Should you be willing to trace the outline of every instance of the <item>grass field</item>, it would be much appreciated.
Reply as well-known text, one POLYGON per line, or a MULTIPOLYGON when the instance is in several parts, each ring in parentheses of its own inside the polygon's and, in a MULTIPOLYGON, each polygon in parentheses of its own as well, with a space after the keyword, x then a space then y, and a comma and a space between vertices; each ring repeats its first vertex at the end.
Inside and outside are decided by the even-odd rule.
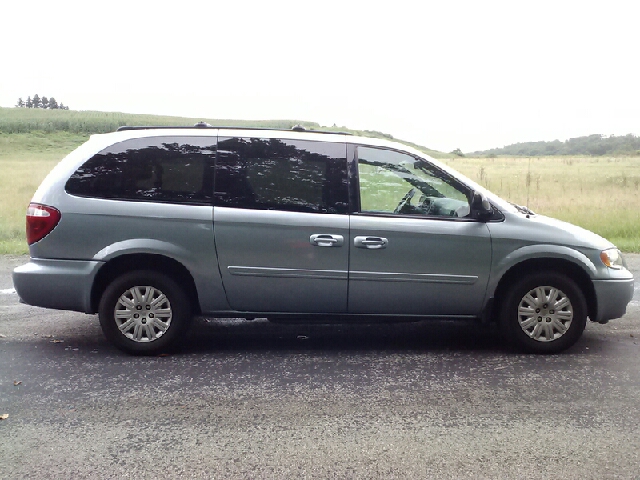
MULTIPOLYGON (((454 168, 506 199, 524 205, 539 213, 571 222, 603 235, 625 251, 640 253, 640 157, 547 157, 517 158, 456 158, 442 160, 454 168)), ((90 134, 115 130, 119 125, 152 124, 160 125, 191 124, 199 119, 97 112, 54 111, 0 108, 0 253, 27 253, 24 237, 25 210, 34 192, 51 168, 68 153, 87 139, 90 134)), ((286 128, 298 122, 284 121, 256 122, 252 121, 210 120, 210 123, 277 127, 286 128)), ((354 132, 373 136, 379 132, 354 132)), ((318 125, 306 122, 310 129, 318 125)))
POLYGON ((0 108, 0 132, 7 134, 39 132, 52 133, 61 131, 80 134, 106 133, 114 131, 121 126, 151 125, 164 126, 174 126, 178 125, 191 126, 200 121, 204 121, 213 125, 267 127, 288 129, 295 125, 300 125, 310 129, 316 129, 320 127, 317 123, 292 120, 239 120, 196 118, 138 114, 130 114, 115 112, 31 109, 23 108, 0 108))
POLYGON ((526 205, 535 212, 570 222, 598 233, 611 241, 624 251, 640 253, 640 157, 532 157, 528 158, 461 158, 444 161, 451 166, 502 197, 517 204, 526 205))
POLYGON ((88 135, 73 134, 62 132, 47 134, 41 132, 28 134, 0 134, 0 253, 27 253, 27 248, 25 238, 25 216, 26 208, 35 191, 48 172, 68 153, 88 139, 88 135))
MULTIPOLYGON (((130 114, 115 112, 31 109, 23 108, 8 108, 0 107, 0 134, 31 133, 56 133, 61 132, 85 135, 113 132, 120 126, 139 126, 144 125, 167 126, 191 126, 198 122, 203 121, 215 126, 229 126, 290 129, 294 126, 299 125, 310 130, 345 132, 360 136, 393 139, 391 135, 382 132, 369 130, 357 130, 342 126, 325 127, 315 122, 292 120, 242 120, 180 117, 142 114, 130 114)), ((437 151, 409 142, 402 142, 437 158, 449 158, 454 155, 437 151)))

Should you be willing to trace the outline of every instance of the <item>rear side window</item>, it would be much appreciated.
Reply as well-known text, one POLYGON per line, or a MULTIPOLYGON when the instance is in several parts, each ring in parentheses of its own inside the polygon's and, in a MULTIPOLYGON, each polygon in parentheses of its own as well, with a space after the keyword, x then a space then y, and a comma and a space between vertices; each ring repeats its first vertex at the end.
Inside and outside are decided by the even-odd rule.
POLYGON ((237 138, 228 138, 219 140, 214 203, 220 206, 253 209, 273 209, 289 211, 320 213, 348 213, 348 194, 345 144, 277 139, 237 138))
POLYGON ((154 137, 128 140, 111 146, 95 155, 79 168, 68 180, 65 188, 68 193, 80 196, 124 200, 196 204, 211 204, 213 190, 213 165, 217 140, 209 138, 180 138, 154 137))

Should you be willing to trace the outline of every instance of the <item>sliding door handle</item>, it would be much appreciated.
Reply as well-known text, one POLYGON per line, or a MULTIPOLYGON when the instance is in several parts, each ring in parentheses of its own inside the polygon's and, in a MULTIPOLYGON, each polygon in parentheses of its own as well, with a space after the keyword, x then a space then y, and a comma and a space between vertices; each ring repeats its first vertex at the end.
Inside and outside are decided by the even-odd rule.
POLYGON ((344 243, 344 238, 342 235, 324 234, 314 234, 310 236, 310 243, 315 246, 326 247, 341 247, 344 243))

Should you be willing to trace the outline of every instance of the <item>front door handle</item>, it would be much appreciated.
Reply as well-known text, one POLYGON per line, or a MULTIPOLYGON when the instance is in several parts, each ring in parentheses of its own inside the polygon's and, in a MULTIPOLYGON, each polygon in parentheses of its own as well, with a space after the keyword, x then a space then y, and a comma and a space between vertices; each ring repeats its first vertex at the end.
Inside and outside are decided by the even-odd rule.
POLYGON ((356 248, 377 249, 383 249, 387 247, 388 242, 387 238, 373 236, 355 236, 354 239, 354 245, 356 248))
POLYGON ((342 235, 324 234, 314 234, 310 236, 310 243, 315 246, 326 247, 341 247, 344 243, 344 238, 342 235))

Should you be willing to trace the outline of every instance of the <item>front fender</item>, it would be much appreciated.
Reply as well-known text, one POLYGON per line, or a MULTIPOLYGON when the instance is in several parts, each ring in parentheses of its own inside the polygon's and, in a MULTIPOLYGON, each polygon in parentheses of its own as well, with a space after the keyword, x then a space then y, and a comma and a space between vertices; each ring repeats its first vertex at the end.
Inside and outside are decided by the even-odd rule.
POLYGON ((518 265, 530 260, 538 260, 559 259, 570 262, 580 268, 592 279, 598 277, 600 272, 593 261, 583 253, 571 247, 548 244, 525 245, 510 252, 504 256, 494 255, 494 261, 488 287, 488 292, 495 292, 499 282, 509 270, 518 265))
POLYGON ((509 254, 498 260, 494 267, 494 271, 500 277, 507 271, 514 266, 526 260, 533 259, 543 259, 555 258, 567 260, 578 265, 588 273, 590 277, 594 277, 598 275, 598 270, 592 260, 588 258, 585 254, 571 247, 548 244, 535 244, 521 247, 509 253, 509 254))

